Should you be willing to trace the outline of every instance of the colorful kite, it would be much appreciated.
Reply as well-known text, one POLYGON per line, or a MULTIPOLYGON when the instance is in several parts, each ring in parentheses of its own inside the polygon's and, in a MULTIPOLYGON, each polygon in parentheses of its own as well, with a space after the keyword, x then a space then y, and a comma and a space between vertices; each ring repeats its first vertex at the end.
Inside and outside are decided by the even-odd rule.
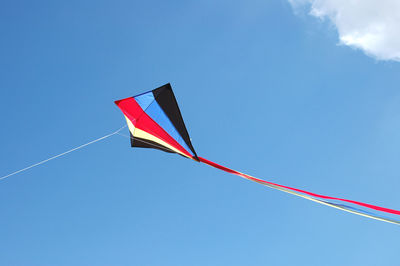
POLYGON ((322 204, 356 214, 375 219, 396 224, 400 224, 398 220, 386 217, 383 215, 400 215, 400 211, 395 210, 355 201, 340 198, 321 195, 303 190, 281 185, 256 178, 220 165, 201 157, 198 157, 192 145, 175 97, 169 83, 154 90, 135 96, 116 101, 115 104, 120 108, 124 115, 130 132, 131 147, 150 148, 158 149, 166 152, 175 153, 196 161, 201 162, 224 171, 281 191, 288 193, 322 204))
MULTIPOLYGON (((318 203, 363 216, 395 224, 400 224, 398 217, 400 211, 386 208, 351 200, 317 194, 303 190, 273 183, 227 168, 197 155, 192 145, 179 108, 170 84, 167 84, 156 89, 136 96, 123 99, 115 102, 124 114, 130 133, 131 146, 134 147, 158 149, 170 153, 176 153, 187 158, 200 162, 224 171, 275 189, 301 197, 318 203), (391 214, 395 218, 384 217, 391 214)), ((34 164, 6 175, 0 177, 0 180, 2 180, 40 165, 117 134, 127 126, 124 126, 119 129, 111 133, 34 164)))

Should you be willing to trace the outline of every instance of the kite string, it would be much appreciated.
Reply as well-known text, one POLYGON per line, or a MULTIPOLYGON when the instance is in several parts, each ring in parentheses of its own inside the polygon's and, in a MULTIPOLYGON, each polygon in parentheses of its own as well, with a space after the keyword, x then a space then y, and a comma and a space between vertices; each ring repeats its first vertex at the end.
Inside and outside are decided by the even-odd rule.
POLYGON ((57 158, 72 152, 80 149, 89 145, 97 142, 112 136, 119 133, 120 131, 126 127, 126 125, 113 132, 102 137, 96 139, 64 152, 41 161, 37 163, 31 165, 24 168, 11 173, 4 176, 0 177, 0 180, 2 180, 14 175, 25 171, 32 168, 40 165, 57 158))

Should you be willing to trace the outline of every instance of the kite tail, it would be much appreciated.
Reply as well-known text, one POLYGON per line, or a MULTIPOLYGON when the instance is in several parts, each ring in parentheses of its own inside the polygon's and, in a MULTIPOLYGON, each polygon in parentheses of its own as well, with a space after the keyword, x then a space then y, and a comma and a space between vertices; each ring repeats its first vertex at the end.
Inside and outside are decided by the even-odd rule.
POLYGON ((318 194, 299 189, 281 185, 260 179, 251 176, 226 167, 213 162, 201 157, 198 157, 199 161, 213 167, 224 171, 258 183, 269 187, 275 189, 298 196, 315 202, 335 208, 352 213, 366 217, 382 221, 400 225, 400 221, 383 216, 379 214, 373 213, 373 211, 377 211, 388 214, 400 215, 400 211, 386 208, 365 203, 351 200, 328 196, 318 194))

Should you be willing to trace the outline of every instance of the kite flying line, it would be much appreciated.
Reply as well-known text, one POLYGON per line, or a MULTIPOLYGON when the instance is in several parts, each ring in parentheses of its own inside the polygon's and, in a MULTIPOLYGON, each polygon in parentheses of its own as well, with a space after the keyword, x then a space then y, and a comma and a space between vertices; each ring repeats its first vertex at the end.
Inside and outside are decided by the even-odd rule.
POLYGON ((35 167, 40 165, 57 158, 72 152, 80 149, 89 145, 105 139, 119 133, 122 129, 126 127, 126 125, 111 133, 104 136, 91 141, 87 143, 81 145, 59 154, 51 157, 47 159, 41 161, 24 168, 11 173, 4 176, 0 177, 0 180, 2 180, 19 173, 23 172, 27 170, 35 167))

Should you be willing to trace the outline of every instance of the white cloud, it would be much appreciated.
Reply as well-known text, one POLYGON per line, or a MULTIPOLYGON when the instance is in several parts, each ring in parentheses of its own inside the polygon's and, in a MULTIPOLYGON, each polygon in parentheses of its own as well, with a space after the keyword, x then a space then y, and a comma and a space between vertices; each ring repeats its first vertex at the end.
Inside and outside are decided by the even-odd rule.
POLYGON ((367 54, 380 60, 391 60, 400 61, 400 0, 288 0, 297 12, 300 8, 309 8, 309 14, 322 19, 329 19, 336 27, 340 39, 340 43, 346 45, 363 50, 367 54))

